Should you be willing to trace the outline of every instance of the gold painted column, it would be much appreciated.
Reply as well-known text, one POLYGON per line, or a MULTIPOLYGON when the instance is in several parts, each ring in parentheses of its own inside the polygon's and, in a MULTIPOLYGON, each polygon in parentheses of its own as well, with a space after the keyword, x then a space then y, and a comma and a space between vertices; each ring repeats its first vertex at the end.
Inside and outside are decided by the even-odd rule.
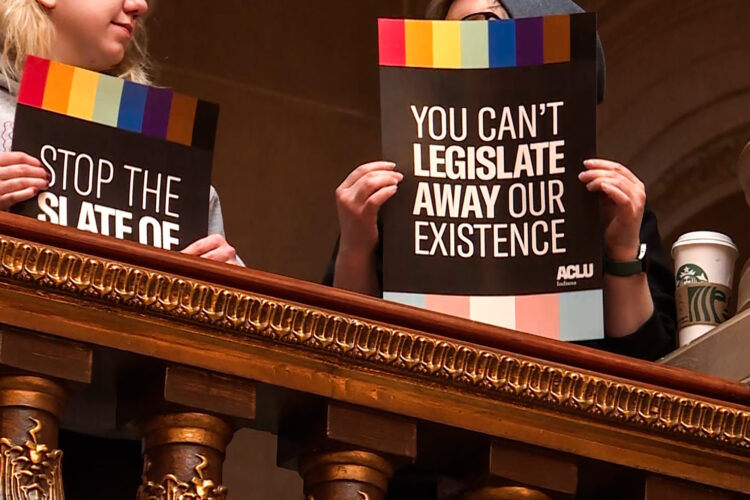
POLYGON ((138 493, 138 500, 169 500, 181 498, 189 498, 197 500, 226 500, 227 490, 222 484, 222 471, 226 448, 232 436, 232 428, 222 419, 208 414, 193 412, 184 412, 160 415, 148 419, 142 427, 144 458, 143 482, 138 493))
POLYGON ((307 500, 384 500, 388 489, 388 484, 398 466, 412 462, 416 456, 417 440, 416 422, 411 419, 345 404, 329 401, 307 413, 290 418, 279 433, 278 462, 280 466, 298 470, 304 482, 304 491, 307 500))
POLYGON ((299 471, 304 481, 305 493, 307 500, 384 500, 388 487, 388 483, 394 472, 394 468, 389 460, 375 453, 364 451, 333 451, 306 455, 300 459, 299 471))
POLYGON ((531 488, 511 486, 499 486, 495 487, 486 487, 462 494, 461 500, 551 500, 551 497, 540 491, 531 488))
POLYGON ((0 384, 0 500, 21 500, 35 498, 50 500, 60 500, 64 498, 61 466, 62 452, 56 449, 58 445, 59 418, 67 396, 65 388, 59 383, 46 378, 33 376, 1 376, 0 384))
POLYGON ((484 445, 473 459, 467 459, 470 484, 475 484, 461 496, 461 500, 551 500, 553 494, 555 498, 573 498, 578 490, 578 481, 579 469, 575 458, 549 450, 504 440, 492 440, 484 445))
MULTIPOLYGON (((132 378, 120 387, 118 417, 119 422, 137 424, 141 433, 144 457, 144 470, 138 496, 139 500, 225 500, 228 490, 222 484, 222 472, 226 449, 233 436, 233 429, 228 422, 229 418, 234 425, 240 425, 255 418, 256 395, 254 382, 183 366, 171 365, 162 370, 132 378)), ((244 497, 243 492, 236 492, 239 499, 244 497)))

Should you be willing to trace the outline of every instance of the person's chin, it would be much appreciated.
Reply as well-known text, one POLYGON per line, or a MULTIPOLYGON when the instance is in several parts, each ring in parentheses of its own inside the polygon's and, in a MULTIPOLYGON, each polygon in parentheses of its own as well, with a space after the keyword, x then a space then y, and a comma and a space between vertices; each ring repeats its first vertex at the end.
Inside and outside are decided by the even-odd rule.
POLYGON ((102 67, 101 71, 106 71, 111 69, 119 65, 123 60, 125 56, 126 52, 126 46, 116 44, 108 49, 106 52, 106 56, 103 58, 101 66, 102 67))

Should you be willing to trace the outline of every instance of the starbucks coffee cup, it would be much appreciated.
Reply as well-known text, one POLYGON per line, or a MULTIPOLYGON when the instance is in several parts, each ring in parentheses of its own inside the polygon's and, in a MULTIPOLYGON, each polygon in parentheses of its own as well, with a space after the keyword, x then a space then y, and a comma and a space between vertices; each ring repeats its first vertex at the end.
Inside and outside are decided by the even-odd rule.
POLYGON ((679 237, 672 247, 672 255, 675 262, 676 294, 679 335, 679 345, 684 346, 711 330, 728 318, 728 305, 731 297, 735 262, 739 252, 731 238, 723 234, 709 231, 699 231, 685 234, 679 237))

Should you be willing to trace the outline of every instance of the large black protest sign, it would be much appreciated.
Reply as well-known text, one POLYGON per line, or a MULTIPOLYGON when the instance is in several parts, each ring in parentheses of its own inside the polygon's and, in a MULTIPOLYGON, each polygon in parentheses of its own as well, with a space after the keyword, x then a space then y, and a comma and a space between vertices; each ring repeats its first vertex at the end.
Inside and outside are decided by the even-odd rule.
POLYGON ((14 207, 14 212, 62 225, 139 242, 167 249, 179 250, 207 234, 211 167, 218 110, 217 106, 164 89, 145 86, 42 59, 30 57, 27 61, 20 90, 14 129, 13 149, 25 152, 39 159, 50 174, 50 188, 35 198, 14 207))
POLYGON ((517 328, 537 320, 523 318, 536 308, 546 308, 556 321, 545 320, 544 327, 525 327, 556 338, 572 339, 601 337, 602 246, 597 198, 577 179, 585 159, 594 157, 596 150, 596 32, 594 15, 585 14, 509 21, 469 22, 380 20, 382 134, 384 159, 395 161, 405 178, 396 195, 385 207, 383 219, 384 263, 384 297, 517 328), (594 319, 573 324, 571 311, 594 319), (487 302, 490 297, 511 298, 515 301, 487 302), (505 318, 491 319, 496 312, 505 318))

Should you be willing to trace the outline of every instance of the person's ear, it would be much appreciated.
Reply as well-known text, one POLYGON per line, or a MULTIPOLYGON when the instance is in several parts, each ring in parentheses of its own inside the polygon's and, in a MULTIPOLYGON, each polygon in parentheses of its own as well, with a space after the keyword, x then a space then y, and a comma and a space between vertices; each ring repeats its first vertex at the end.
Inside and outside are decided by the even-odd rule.
POLYGON ((39 4, 43 7, 49 9, 53 9, 56 5, 56 0, 36 0, 38 4, 39 4))

